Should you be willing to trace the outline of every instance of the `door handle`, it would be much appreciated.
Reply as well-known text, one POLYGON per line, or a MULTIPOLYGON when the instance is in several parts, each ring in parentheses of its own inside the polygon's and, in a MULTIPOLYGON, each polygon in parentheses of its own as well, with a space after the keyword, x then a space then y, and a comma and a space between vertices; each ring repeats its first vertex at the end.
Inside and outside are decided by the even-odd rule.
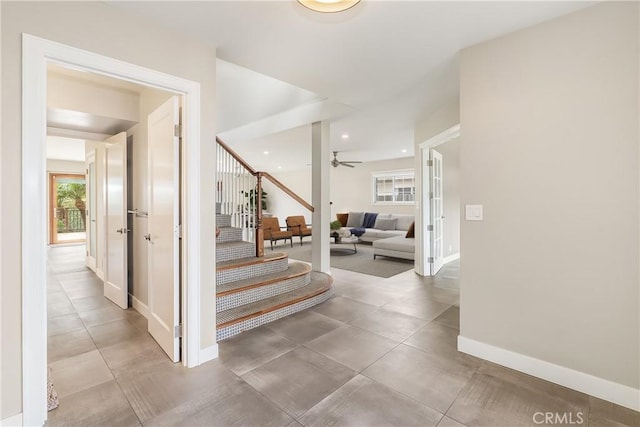
POLYGON ((130 231, 132 230, 125 228, 119 228, 121 229, 117 229, 116 232, 121 234, 125 234, 129 232, 130 231))

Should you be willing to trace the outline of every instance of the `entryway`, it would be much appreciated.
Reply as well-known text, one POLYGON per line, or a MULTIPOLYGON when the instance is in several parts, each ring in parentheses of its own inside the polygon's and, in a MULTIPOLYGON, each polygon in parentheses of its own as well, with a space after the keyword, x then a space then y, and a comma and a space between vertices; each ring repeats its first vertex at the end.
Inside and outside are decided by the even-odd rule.
POLYGON ((58 244, 84 242, 86 238, 86 184, 84 175, 72 174, 65 174, 49 173, 49 227, 50 233, 49 244, 58 244))

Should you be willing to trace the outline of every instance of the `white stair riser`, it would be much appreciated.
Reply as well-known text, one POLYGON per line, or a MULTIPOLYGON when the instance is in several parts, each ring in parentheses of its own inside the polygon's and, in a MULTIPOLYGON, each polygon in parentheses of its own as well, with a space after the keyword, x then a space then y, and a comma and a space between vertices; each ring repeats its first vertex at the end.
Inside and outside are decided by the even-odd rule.
POLYGON ((283 280, 275 283, 250 289, 245 291, 235 293, 222 296, 217 298, 216 311, 219 312, 227 310, 251 303, 277 295, 285 293, 308 285, 311 281, 311 276, 309 272, 301 276, 283 280))
POLYGON ((260 326, 290 315, 308 308, 312 307, 325 301, 332 296, 332 290, 330 289, 325 292, 316 296, 271 312, 242 321, 229 326, 217 329, 216 336, 216 340, 219 341, 229 338, 240 333, 260 326))
POLYGON ((220 229, 220 236, 216 240, 217 243, 223 242, 238 241, 242 241, 242 229, 240 228, 225 227, 220 229))
POLYGON ((255 256, 255 246, 253 243, 245 242, 246 244, 241 245, 229 246, 221 246, 221 245, 216 248, 216 262, 220 262, 227 261, 255 256))
POLYGON ((216 271, 216 283, 220 285, 236 281, 247 279, 264 275, 284 271, 288 269, 288 259, 286 258, 278 259, 272 261, 253 264, 231 269, 216 271))

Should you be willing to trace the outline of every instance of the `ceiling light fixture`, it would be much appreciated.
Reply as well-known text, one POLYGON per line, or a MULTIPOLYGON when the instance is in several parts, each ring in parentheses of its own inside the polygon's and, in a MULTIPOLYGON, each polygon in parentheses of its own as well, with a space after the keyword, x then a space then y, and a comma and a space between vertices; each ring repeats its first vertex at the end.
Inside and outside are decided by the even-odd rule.
POLYGON ((406 149, 402 149, 401 151, 402 153, 406 153, 408 151, 406 149))
POLYGON ((345 140, 349 138, 349 135, 345 133, 346 134, 343 134, 341 135, 342 139, 346 139, 345 140))
POLYGON ((359 0, 297 0, 301 5, 316 12, 329 13, 341 12, 351 8, 361 1, 359 0))
POLYGON ((268 155, 269 153, 269 151, 264 151, 263 153, 264 155, 268 155))

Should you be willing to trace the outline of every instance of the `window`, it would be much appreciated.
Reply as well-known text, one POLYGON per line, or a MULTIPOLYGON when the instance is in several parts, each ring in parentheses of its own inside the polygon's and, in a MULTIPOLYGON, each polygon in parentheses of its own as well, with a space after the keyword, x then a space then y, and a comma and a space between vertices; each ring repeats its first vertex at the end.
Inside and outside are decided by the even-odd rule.
POLYGON ((373 174, 373 204, 413 204, 415 201, 415 185, 414 170, 378 172, 373 174))

